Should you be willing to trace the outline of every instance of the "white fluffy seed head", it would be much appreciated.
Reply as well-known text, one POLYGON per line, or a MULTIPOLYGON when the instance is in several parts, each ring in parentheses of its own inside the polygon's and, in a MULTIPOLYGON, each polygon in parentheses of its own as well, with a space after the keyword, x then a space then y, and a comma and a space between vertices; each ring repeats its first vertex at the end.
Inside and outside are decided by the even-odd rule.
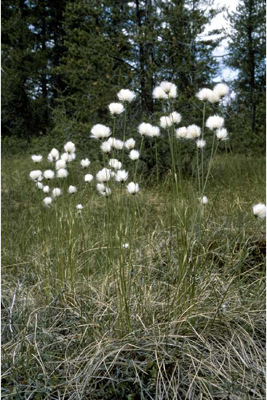
POLYGON ((48 161, 52 162, 53 161, 57 161, 59 158, 59 153, 57 149, 53 148, 49 154, 48 157, 48 161))
POLYGON ((173 123, 172 119, 168 116, 164 116, 160 118, 160 126, 165 129, 166 128, 167 128, 173 125, 173 123))
POLYGON ((38 188, 38 189, 42 190, 40 189, 43 189, 43 184, 41 182, 37 182, 36 185, 38 188))
POLYGON ((101 139, 109 137, 111 135, 111 131, 110 128, 104 125, 100 124, 97 124, 92 127, 91 132, 92 133, 91 137, 95 139, 101 139))
POLYGON ((64 146, 64 148, 65 152, 70 153, 68 154, 75 152, 75 144, 72 142, 71 141, 67 142, 64 146))
POLYGON ((106 187, 103 183, 98 183, 96 186, 96 187, 99 192, 104 191, 105 191, 106 187))
POLYGON ((34 163, 38 163, 41 162, 43 157, 40 155, 32 155, 31 158, 34 163))
POLYGON ((151 124, 143 122, 144 123, 141 123, 138 127, 138 132, 139 132, 141 136, 150 136, 152 126, 151 125, 151 124))
POLYGON ((219 98, 218 94, 213 91, 210 93, 210 95, 208 99, 209 102, 212 103, 218 103, 220 100, 220 96, 219 98))
POLYGON ((138 159, 139 159, 140 155, 139 151, 135 150, 131 150, 129 154, 130 159, 134 161, 138 159))
POLYGON ((113 168, 117 170, 120 170, 122 165, 122 163, 116 159, 110 159, 109 161, 109 165, 112 169, 113 168))
POLYGON ((92 181, 93 179, 93 175, 89 174, 86 174, 84 177, 85 182, 88 183, 92 181))
POLYGON ((133 194, 133 195, 140 191, 139 184, 137 183, 132 182, 128 184, 127 187, 128 193, 133 194))
POLYGON ((218 140, 226 140, 226 139, 228 135, 228 133, 226 129, 224 128, 220 129, 217 129, 216 134, 218 140))
POLYGON ((195 139, 201 135, 201 130, 199 126, 198 128, 198 126, 194 124, 187 127, 187 133, 186 138, 189 139, 195 139))
POLYGON ((109 197, 111 194, 111 189, 108 187, 106 187, 104 191, 99 191, 100 194, 105 197, 109 197))
POLYGON ((52 191, 52 193, 53 197, 57 197, 61 195, 61 189, 59 188, 54 188, 52 191))
POLYGON ((35 181, 39 179, 41 176, 42 178, 42 171, 38 170, 35 170, 31 171, 29 175, 31 179, 35 181))
POLYGON ((81 211, 84 207, 80 204, 79 203, 76 207, 76 209, 79 211, 77 212, 81 212, 81 211))
POLYGON ((120 103, 110 103, 108 107, 111 114, 112 115, 118 115, 120 114, 125 110, 123 105, 120 103))
POLYGON ((168 97, 164 90, 163 91, 162 87, 158 86, 156 87, 155 87, 152 94, 153 98, 161 100, 159 99, 167 99, 168 97))
POLYGON ((208 204, 208 200, 207 196, 203 196, 200 200, 203 205, 204 205, 208 204))
POLYGON ((124 170, 118 170, 115 176, 115 180, 119 182, 125 182, 128 178, 128 172, 127 172, 124 170))
POLYGON ((124 145, 125 145, 125 149, 126 148, 129 150, 133 149, 135 147, 135 143, 136 143, 134 139, 132 138, 131 138, 127 140, 126 141, 124 145))
POLYGON ((74 160, 75 160, 76 156, 76 154, 77 153, 73 152, 69 154, 68 157, 68 162, 70 162, 74 160))
POLYGON ((109 181, 111 177, 111 170, 106 168, 103 168, 103 169, 99 171, 96 175, 96 177, 97 181, 102 183, 105 182, 109 181))
POLYGON ((68 189, 68 192, 71 194, 73 194, 77 192, 77 187, 75 186, 70 185, 68 189))
POLYGON ((229 89, 229 88, 226 84, 220 83, 216 85, 215 86, 213 90, 213 92, 219 96, 220 97, 224 97, 227 93, 228 95, 229 89))
POLYGON ((49 180, 53 179, 55 175, 54 171, 50 170, 45 170, 47 171, 44 171, 43 175, 45 179, 49 180))
POLYGON ((182 128, 176 129, 176 137, 179 139, 185 138, 187 134, 187 128, 185 127, 180 127, 182 128))
POLYGON ((117 98, 118 96, 119 100, 124 102, 125 101, 130 103, 131 102, 135 99, 136 95, 133 91, 131 91, 128 89, 122 89, 117 93, 117 98))
POLYGON ((204 101, 208 101, 212 93, 212 90, 207 88, 204 88, 202 89, 198 92, 196 96, 199 100, 204 101))
POLYGON ((62 169, 60 168, 65 168, 66 166, 66 162, 62 159, 58 159, 60 160, 56 161, 55 166, 57 170, 62 169))
POLYGON ((82 159, 80 163, 83 168, 87 168, 90 164, 91 163, 89 159, 87 157, 86 159, 82 159))
POLYGON ((102 143, 100 147, 103 152, 105 153, 109 153, 111 150, 111 144, 107 141, 106 141, 102 143))
POLYGON ((255 216, 260 218, 262 219, 266 218, 266 205, 262 203, 260 203, 256 205, 253 205, 253 212, 255 216))
POLYGON ((43 199, 43 202, 46 207, 49 207, 50 206, 52 202, 52 198, 51 197, 47 197, 43 199))
POLYGON ((205 147, 206 143, 206 142, 207 141, 200 139, 196 141, 197 148, 203 149, 205 147))
POLYGON ((155 126, 151 126, 150 135, 148 136, 153 137, 159 137, 160 135, 160 131, 159 127, 155 126))
POLYGON ((182 118, 181 119, 181 115, 177 112, 175 111, 173 112, 168 116, 171 118, 171 119, 173 123, 178 124, 180 123, 182 118))
POLYGON ((63 153, 61 156, 61 160, 65 161, 66 163, 69 159, 69 154, 67 153, 63 153))
POLYGON ((124 146, 124 145, 123 141, 119 140, 120 139, 115 139, 113 143, 113 147, 117 150, 122 150, 124 146))
POLYGON ((57 172, 57 177, 60 178, 64 179, 65 178, 68 176, 68 171, 66 169, 62 168, 60 168, 57 172))
POLYGON ((169 94, 175 85, 172 82, 164 81, 160 83, 160 87, 162 88, 165 93, 169 94))
POLYGON ((215 115, 210 117, 209 117, 206 122, 206 127, 207 127, 212 130, 215 129, 221 129, 223 127, 224 123, 224 119, 221 117, 217 115, 215 115))
POLYGON ((176 85, 173 84, 173 85, 169 93, 168 92, 168 97, 171 98, 176 98, 177 96, 177 89, 176 85))
POLYGON ((43 187, 43 192, 45 193, 49 193, 50 190, 49 185, 48 187, 47 185, 43 187))

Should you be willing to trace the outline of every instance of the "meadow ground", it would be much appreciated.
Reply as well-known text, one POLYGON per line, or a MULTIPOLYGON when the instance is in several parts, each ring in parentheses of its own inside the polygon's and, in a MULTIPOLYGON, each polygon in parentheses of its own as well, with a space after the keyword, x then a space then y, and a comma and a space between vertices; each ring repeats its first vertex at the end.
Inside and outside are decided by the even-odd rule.
POLYGON ((254 218, 252 205, 265 201, 265 159, 226 155, 215 158, 206 192, 210 203, 200 208, 193 180, 183 181, 182 196, 174 196, 168 175, 158 186, 149 181, 140 182, 141 191, 134 197, 119 189, 116 195, 108 199, 99 196, 92 184, 84 185, 82 169, 76 164, 64 184, 63 189, 72 183, 78 186, 77 194, 60 196, 49 209, 42 205, 44 194, 29 180, 29 173, 33 168, 30 157, 2 159, 2 399, 52 399, 133 400, 150 399, 227 400, 265 399, 265 220, 254 218), (77 213, 76 206, 80 202, 84 207, 81 213, 77 213))

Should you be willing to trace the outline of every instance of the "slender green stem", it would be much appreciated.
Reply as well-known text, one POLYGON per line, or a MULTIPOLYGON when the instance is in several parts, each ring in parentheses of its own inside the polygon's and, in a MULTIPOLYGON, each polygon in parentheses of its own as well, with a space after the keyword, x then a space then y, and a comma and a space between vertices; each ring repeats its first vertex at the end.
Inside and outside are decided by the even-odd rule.
POLYGON ((144 135, 142 135, 142 137, 140 147, 139 153, 140 153, 139 157, 136 161, 135 171, 134 176, 134 182, 136 183, 137 170, 138 168, 139 160, 141 155, 142 147, 143 147, 144 135))
MULTIPOLYGON (((203 147, 201 154, 201 173, 202 183, 202 187, 203 189, 204 181, 204 149, 203 147)), ((206 105, 206 101, 204 101, 203 110, 202 128, 202 140, 204 140, 205 121, 205 115, 206 105)))
POLYGON ((158 161, 158 157, 157 142, 157 137, 155 137, 155 151, 156 161, 156 165, 157 181, 157 186, 159 183, 159 170, 158 161))

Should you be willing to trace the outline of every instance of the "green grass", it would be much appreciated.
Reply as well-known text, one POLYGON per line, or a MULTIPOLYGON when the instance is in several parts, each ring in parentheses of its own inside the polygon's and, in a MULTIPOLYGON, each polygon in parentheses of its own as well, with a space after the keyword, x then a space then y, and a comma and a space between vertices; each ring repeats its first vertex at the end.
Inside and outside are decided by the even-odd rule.
MULTIPOLYGON (((2 393, 3 399, 101 399, 106 400, 177 399, 181 400, 264 399, 265 287, 265 221, 253 218, 252 205, 265 201, 265 160, 261 158, 250 158, 228 155, 215 157, 205 195, 210 199, 208 205, 200 209, 193 180, 184 181, 183 196, 173 195, 169 175, 156 186, 150 180, 141 182, 141 191, 135 198, 120 190, 110 199, 100 198, 93 184, 85 185, 78 161, 73 162, 70 175, 64 183, 65 189, 70 183, 78 186, 76 195, 65 195, 55 201, 51 208, 47 209, 40 203, 45 196, 27 177, 33 168, 30 158, 2 159, 2 393), (80 216, 75 210, 79 202, 85 207, 80 216), (129 249, 121 248, 124 243, 129 243, 129 249)), ((98 169, 92 165, 88 170, 94 174, 98 169)))

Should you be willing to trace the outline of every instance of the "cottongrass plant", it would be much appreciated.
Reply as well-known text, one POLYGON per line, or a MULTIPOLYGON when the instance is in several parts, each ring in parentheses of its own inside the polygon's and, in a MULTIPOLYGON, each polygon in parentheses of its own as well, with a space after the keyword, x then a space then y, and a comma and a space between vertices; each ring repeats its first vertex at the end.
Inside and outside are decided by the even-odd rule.
MULTIPOLYGON (((224 119, 218 114, 206 117, 206 102, 215 104, 228 93, 226 85, 216 85, 214 89, 203 89, 197 95, 197 101, 203 102, 202 127, 195 124, 184 126, 182 115, 176 109, 177 86, 164 80, 153 92, 154 99, 163 103, 164 113, 155 123, 140 122, 128 138, 125 119, 136 96, 133 92, 123 89, 116 95, 121 103, 110 103, 109 108, 112 129, 99 123, 91 127, 91 138, 99 143, 99 162, 92 164, 88 158, 80 158, 79 150, 73 142, 67 142, 62 149, 52 149, 48 156, 43 155, 36 170, 27 173, 36 207, 40 207, 33 221, 33 210, 29 210, 30 221, 29 232, 37 231, 30 237, 35 250, 26 266, 38 266, 37 281, 31 286, 21 318, 25 318, 24 323, 13 317, 17 296, 26 297, 26 293, 22 295, 19 281, 12 298, 13 306, 8 308, 5 354, 12 354, 13 363, 7 370, 6 377, 22 382, 18 375, 13 374, 15 364, 30 382, 40 382, 46 397, 91 398, 120 398, 122 392, 131 399, 136 392, 140 398, 166 399, 237 398, 262 398, 263 367, 261 339, 255 339, 253 335, 263 335, 260 296, 263 290, 262 258, 257 237, 258 231, 263 229, 263 220, 266 216, 266 206, 260 202, 260 192, 246 194, 245 206, 240 199, 244 191, 240 186, 241 171, 236 183, 239 195, 229 194, 216 178, 223 163, 218 164, 217 149, 228 136, 224 119), (171 172, 162 185, 163 191, 149 191, 140 179, 138 164, 142 156, 144 140, 155 141, 155 163, 159 182, 157 149, 163 137, 167 137, 171 156, 171 172), (188 140, 195 144, 197 164, 196 180, 184 181, 181 171, 181 150, 188 140), (23 357, 18 358, 19 347, 13 331, 22 336, 23 357), (43 355, 48 347, 53 357, 53 364, 46 363, 43 355), (203 153, 208 151, 211 141, 211 149, 205 169, 203 153), (42 292, 46 299, 40 308, 35 297, 41 298, 42 292), (33 363, 38 369, 38 374, 28 375, 33 363), (212 172, 214 176, 214 188, 208 186, 212 172), (41 324, 51 318, 49 330, 41 324), (123 125, 122 132, 117 128, 120 117, 123 125), (22 332, 19 327, 24 324, 28 328, 22 332)), ((225 185, 233 184, 233 175, 236 165, 230 161, 227 166, 229 173, 225 185)), ((23 235, 19 235, 25 259, 29 256, 23 235)), ((19 382, 21 394, 29 397, 31 393, 19 382)), ((255 181, 246 181, 246 188, 255 187, 255 181)), ((39 383, 32 389, 34 397, 39 389, 39 383)), ((26 268, 26 280, 34 281, 26 268)))

